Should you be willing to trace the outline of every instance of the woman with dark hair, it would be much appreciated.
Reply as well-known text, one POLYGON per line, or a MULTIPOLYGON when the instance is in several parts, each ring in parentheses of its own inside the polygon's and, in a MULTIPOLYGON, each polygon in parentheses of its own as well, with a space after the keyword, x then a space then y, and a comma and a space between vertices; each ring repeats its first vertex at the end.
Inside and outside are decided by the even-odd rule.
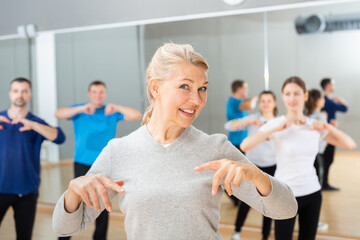
MULTIPOLYGON (((324 96, 320 91, 316 89, 313 89, 309 91, 309 95, 307 100, 305 104, 306 112, 309 118, 315 119, 323 122, 327 122, 327 118, 326 113, 320 111, 324 107, 325 101, 324 96)), ((316 157, 316 158, 314 165, 321 185, 322 187, 323 179, 323 154, 327 145, 326 141, 321 141, 319 145, 319 151, 316 157)))
MULTIPOLYGON (((306 117, 304 114, 304 105, 308 97, 305 82, 298 77, 291 77, 286 79, 282 87, 282 99, 287 110, 286 114, 271 120, 261 127, 259 131, 252 136, 245 139, 240 146, 244 151, 248 151, 267 139, 273 140, 275 145, 276 159, 277 168, 275 174, 276 178, 288 184, 294 193, 298 204, 299 226, 299 240, 314 240, 316 235, 322 198, 321 195, 321 187, 318 180, 314 166, 314 161, 319 149, 319 144, 321 140, 346 149, 353 149, 357 146, 351 137, 327 123, 306 117)), ((276 240, 288 240, 292 238, 296 217, 288 219, 275 221, 275 232, 276 240)))
MULTIPOLYGON (((225 124, 225 129, 230 132, 241 130, 248 130, 249 137, 257 132, 263 124, 277 116, 278 112, 275 94, 271 91, 264 91, 259 94, 259 104, 260 112, 252 114, 243 118, 229 121, 225 124)), ((275 148, 272 141, 265 141, 246 153, 247 158, 264 172, 274 177, 276 167, 275 156, 275 148)), ((232 240, 239 240, 241 229, 244 223, 250 208, 245 202, 241 202, 239 206, 237 218, 235 224, 235 231, 232 237, 232 240)), ((263 220, 262 231, 263 240, 267 240, 269 236, 271 227, 272 219, 264 216, 263 220)))

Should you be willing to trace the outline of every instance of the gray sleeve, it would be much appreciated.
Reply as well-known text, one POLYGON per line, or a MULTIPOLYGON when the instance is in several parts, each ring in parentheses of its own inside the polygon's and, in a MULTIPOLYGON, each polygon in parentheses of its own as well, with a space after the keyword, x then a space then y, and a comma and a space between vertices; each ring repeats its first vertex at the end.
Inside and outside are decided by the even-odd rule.
MULTIPOLYGON (((101 205, 101 211, 97 212, 94 208, 90 208, 82 201, 79 207, 75 212, 71 213, 66 212, 64 206, 64 198, 65 192, 60 198, 57 203, 54 209, 52 221, 54 231, 60 236, 69 236, 80 232, 84 230, 90 223, 96 219, 105 208, 103 203, 104 202, 100 201, 101 205)), ((111 146, 112 140, 109 143, 103 150, 89 171, 87 175, 92 175, 100 173, 110 178, 111 168, 111 146)), ((116 196, 116 192, 112 190, 107 189, 110 199, 114 198, 116 196)))
MULTIPOLYGON (((252 182, 246 181, 241 181, 240 186, 236 187, 232 186, 233 195, 261 213, 266 216, 275 219, 285 219, 294 217, 297 213, 297 202, 292 191, 287 185, 272 177, 264 173, 268 176, 271 182, 272 188, 271 192, 268 196, 264 197, 260 195, 255 186, 252 182)), ((235 161, 252 164, 249 160, 234 147, 229 143, 225 142, 225 147, 224 158, 235 161)))

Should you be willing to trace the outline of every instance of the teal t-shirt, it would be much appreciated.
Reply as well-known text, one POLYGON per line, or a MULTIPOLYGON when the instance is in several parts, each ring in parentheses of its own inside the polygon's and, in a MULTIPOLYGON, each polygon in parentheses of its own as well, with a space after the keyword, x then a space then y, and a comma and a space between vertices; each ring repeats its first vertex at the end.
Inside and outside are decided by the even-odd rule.
MULTIPOLYGON (((88 166, 92 165, 102 150, 112 138, 114 138, 116 131, 117 122, 124 119, 124 115, 118 112, 110 115, 105 115, 105 105, 100 108, 97 108, 94 114, 81 113, 74 115, 71 119, 73 122, 74 127, 75 143, 75 148, 74 161, 81 164, 88 165, 88 166)), ((72 107, 79 106, 85 104, 75 104, 77 105, 72 105, 72 107)))
MULTIPOLYGON (((236 119, 242 118, 248 115, 248 111, 240 111, 239 108, 240 104, 244 101, 243 100, 234 98, 235 97, 230 97, 228 100, 226 108, 226 113, 227 119, 228 121, 236 119)), ((244 138, 245 139, 248 135, 248 131, 246 130, 237 130, 239 131, 229 132, 229 136, 228 138, 231 143, 236 146, 240 145, 244 138)))

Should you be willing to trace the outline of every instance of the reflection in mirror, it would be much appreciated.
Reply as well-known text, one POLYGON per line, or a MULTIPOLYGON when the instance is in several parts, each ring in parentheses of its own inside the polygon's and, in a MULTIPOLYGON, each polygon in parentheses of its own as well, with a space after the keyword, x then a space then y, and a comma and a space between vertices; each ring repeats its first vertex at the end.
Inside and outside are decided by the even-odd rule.
MULTIPOLYGON (((208 133, 226 133, 222 126, 226 122, 225 113, 226 100, 230 95, 230 83, 237 78, 241 78, 249 82, 249 96, 257 95, 266 88, 274 91, 278 97, 280 115, 285 112, 281 99, 281 85, 288 76, 297 75, 304 79, 309 89, 314 88, 320 89, 320 80, 326 76, 336 79, 336 90, 334 94, 345 98, 350 110, 346 114, 338 114, 339 128, 348 133, 359 143, 360 139, 360 130, 357 126, 360 119, 360 108, 356 107, 360 99, 360 80, 360 69, 357 65, 360 61, 360 30, 300 34, 296 31, 295 24, 296 19, 312 16, 325 16, 355 14, 354 9, 360 9, 360 2, 349 3, 269 12, 194 20, 74 33, 60 34, 56 35, 56 49, 58 106, 64 106, 87 101, 87 86, 90 81, 100 79, 108 84, 108 102, 114 102, 144 110, 144 67, 149 61, 155 50, 164 42, 189 43, 206 58, 210 65, 209 78, 210 85, 207 104, 194 124, 198 128, 208 133)), ((360 209, 352 206, 358 205, 359 191, 354 191, 355 183, 360 181, 359 176, 355 171, 359 165, 355 160, 360 156, 354 152, 342 152, 340 148, 330 172, 330 182, 342 189, 337 192, 324 192, 320 220, 328 224, 328 229, 318 234, 360 236, 360 231, 352 223, 360 221, 360 209)), ((66 133, 68 141, 61 148, 60 152, 62 161, 58 166, 44 167, 42 173, 42 182, 40 193, 40 202, 54 203, 66 188, 73 175, 72 159, 73 153, 73 129, 71 121, 60 121, 60 125, 66 133)), ((221 221, 231 227, 237 214, 229 199, 224 197, 222 211, 221 221)), ((124 136, 139 126, 139 122, 133 123, 118 123, 117 137, 124 136)), ((256 226, 261 225, 259 213, 251 211, 246 224, 256 226)), ((314 24, 306 28, 310 31, 316 28, 316 18, 314 24)), ((326 29, 320 22, 318 29, 326 29)))

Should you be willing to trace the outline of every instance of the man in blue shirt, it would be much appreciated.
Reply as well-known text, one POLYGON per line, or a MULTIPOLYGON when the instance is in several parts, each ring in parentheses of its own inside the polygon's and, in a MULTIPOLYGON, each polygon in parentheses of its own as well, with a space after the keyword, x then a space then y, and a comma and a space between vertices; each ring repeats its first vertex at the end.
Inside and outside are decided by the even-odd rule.
MULTIPOLYGON (((336 111, 343 112, 347 112, 348 108, 345 102, 342 98, 336 97, 331 97, 331 95, 335 89, 335 80, 328 78, 324 78, 320 84, 323 90, 324 95, 325 99, 325 104, 323 109, 321 110, 327 112, 327 119, 329 123, 336 127, 339 125, 336 119, 336 111)), ((328 180, 329 169, 334 159, 335 146, 328 144, 323 154, 324 158, 324 163, 323 184, 322 189, 326 191, 336 191, 340 189, 329 185, 328 180)))
POLYGON ((11 105, 9 109, 0 112, 0 224, 9 206, 13 208, 16 230, 17 239, 31 239, 35 217, 38 194, 38 190, 40 183, 40 155, 41 145, 44 140, 49 140, 55 143, 60 144, 65 141, 65 137, 60 128, 55 128, 50 126, 43 120, 29 112, 27 106, 32 97, 31 88, 31 82, 24 78, 18 78, 11 81, 9 96, 11 105))
MULTIPOLYGON (((69 107, 63 107, 58 109, 55 115, 58 119, 71 119, 74 125, 75 145, 74 164, 75 178, 86 174, 102 150, 112 138, 115 138, 117 122, 122 120, 131 121, 135 121, 141 118, 141 113, 135 109, 119 105, 111 104, 103 105, 106 98, 106 86, 104 82, 100 81, 93 81, 89 86, 88 91, 89 103, 80 104, 76 104, 69 107)), ((108 220, 108 211, 103 211, 96 220, 96 228, 93 237, 94 240, 106 239, 108 220)), ((61 237, 58 239, 70 239, 70 237, 61 237)))
MULTIPOLYGON (((248 111, 253 110, 256 105, 257 97, 255 96, 250 98, 246 98, 248 93, 248 86, 246 82, 242 80, 235 80, 232 84, 231 88, 232 90, 232 96, 228 100, 226 108, 226 115, 228 121, 236 119, 242 118, 248 115, 248 111)), ((229 132, 229 140, 233 145, 239 149, 239 145, 241 144, 242 140, 246 138, 248 134, 247 130, 241 130, 239 131, 229 132)))
MULTIPOLYGON (((250 98, 246 98, 248 93, 248 86, 246 82, 242 80, 234 80, 231 86, 232 96, 228 100, 226 107, 226 111, 227 121, 242 118, 248 115, 248 111, 254 109, 256 105, 257 97, 255 96, 250 98)), ((231 143, 242 152, 240 148, 240 144, 248 135, 248 130, 239 130, 237 131, 229 132, 228 138, 231 143)), ((238 198, 231 196, 230 197, 234 203, 234 205, 238 205, 238 198)))

